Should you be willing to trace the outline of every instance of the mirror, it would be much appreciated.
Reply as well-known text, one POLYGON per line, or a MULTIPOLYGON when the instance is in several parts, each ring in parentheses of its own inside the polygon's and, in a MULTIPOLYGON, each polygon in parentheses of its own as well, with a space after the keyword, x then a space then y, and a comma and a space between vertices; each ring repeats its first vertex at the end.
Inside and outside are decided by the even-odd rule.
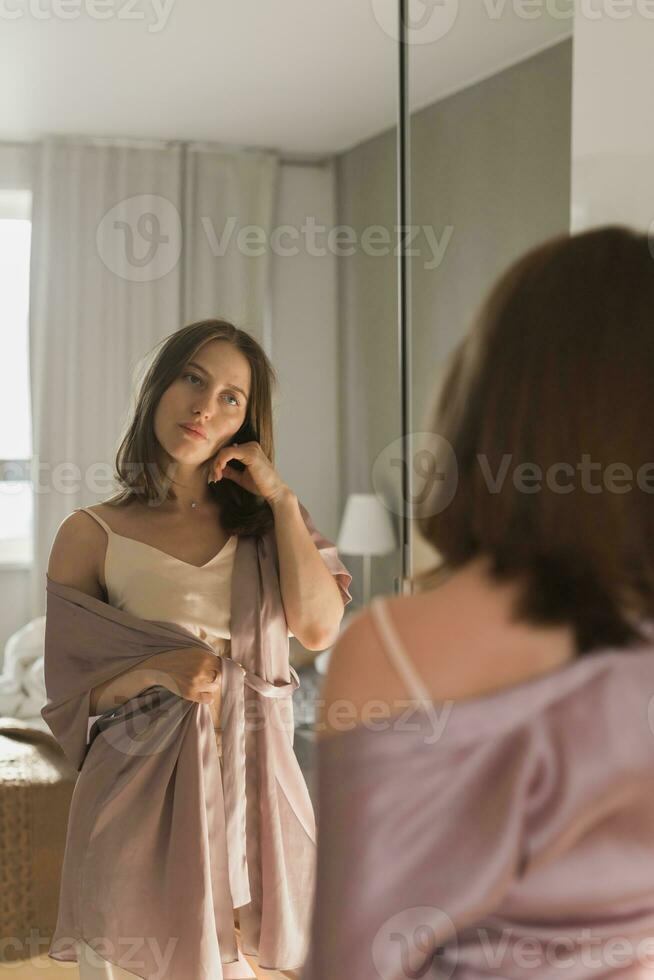
MULTIPOLYGON (((276 469, 309 510, 317 528, 334 543, 353 577, 351 615, 370 593, 393 591, 398 572, 396 469, 385 461, 400 435, 397 329, 397 45, 395 0, 362 4, 292 0, 281 4, 176 2, 172 0, 13 0, 1 10, 6 101, 0 137, 0 230, 6 258, 0 290, 0 319, 13 365, 3 392, 6 425, 0 459, 5 490, 0 503, 1 648, 26 651, 1 666, 3 675, 43 653, 42 642, 25 650, 46 614, 45 573, 56 532, 74 510, 112 497, 115 456, 144 366, 159 342, 184 325, 203 318, 226 317, 254 335, 271 359, 279 381, 274 400, 276 469), (367 532, 339 537, 348 502, 353 501, 351 528, 367 532), (387 511, 369 509, 373 491, 392 498, 387 511)), ((53 800, 42 846, 52 858, 33 887, 50 902, 38 927, 46 934, 53 926, 70 795, 63 792, 53 800)), ((41 712, 45 691, 26 692, 9 678, 2 713, 48 735, 41 712)), ((302 684, 310 702, 296 702, 296 734, 311 726, 311 683, 302 684)), ((299 734, 293 745, 311 790, 311 746, 299 734)), ((300 671, 317 657, 291 636, 291 664, 300 671)), ((205 970, 178 970, 175 975, 198 975, 205 970)), ((163 619, 172 614, 168 607, 153 611, 163 619)))

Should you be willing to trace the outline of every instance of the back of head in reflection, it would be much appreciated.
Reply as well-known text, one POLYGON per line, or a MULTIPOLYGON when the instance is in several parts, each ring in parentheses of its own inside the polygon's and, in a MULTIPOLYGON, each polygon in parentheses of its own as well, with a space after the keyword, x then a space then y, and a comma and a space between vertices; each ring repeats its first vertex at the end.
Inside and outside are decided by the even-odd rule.
POLYGON ((481 555, 488 557, 492 573, 501 579, 518 579, 525 584, 517 614, 538 625, 573 624, 579 655, 605 645, 626 645, 638 637, 637 619, 654 613, 654 432, 651 421, 654 404, 654 261, 648 237, 625 227, 612 226, 551 240, 529 251, 500 277, 479 312, 471 330, 455 350, 437 400, 431 430, 452 447, 442 466, 456 466, 456 491, 447 507, 418 518, 418 530, 442 557, 438 567, 415 577, 421 588, 481 555))

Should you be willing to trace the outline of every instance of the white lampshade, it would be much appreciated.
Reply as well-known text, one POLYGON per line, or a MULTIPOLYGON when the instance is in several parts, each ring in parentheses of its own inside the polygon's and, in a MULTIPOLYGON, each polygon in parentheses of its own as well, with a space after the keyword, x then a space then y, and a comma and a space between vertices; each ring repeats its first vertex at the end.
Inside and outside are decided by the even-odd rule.
POLYGON ((376 556, 388 554, 397 548, 394 528, 388 510, 375 494, 352 493, 348 497, 337 542, 337 550, 346 554, 368 556, 376 556))

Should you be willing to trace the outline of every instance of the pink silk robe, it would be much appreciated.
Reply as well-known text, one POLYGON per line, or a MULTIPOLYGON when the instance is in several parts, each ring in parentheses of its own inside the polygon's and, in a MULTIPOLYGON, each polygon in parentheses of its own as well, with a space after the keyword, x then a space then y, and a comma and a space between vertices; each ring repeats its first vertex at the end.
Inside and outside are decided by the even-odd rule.
POLYGON ((654 622, 642 624, 646 641, 631 648, 597 650, 540 677, 477 698, 411 705, 392 722, 381 718, 319 738, 317 794, 318 853, 311 942, 300 980, 567 980, 654 980, 654 622))
MULTIPOLYGON (((161 685, 149 688, 95 721, 87 744, 90 691, 97 685, 161 651, 194 646, 216 653, 210 645, 175 623, 142 619, 47 577, 45 679, 48 702, 40 712, 78 774, 71 804, 61 883, 58 921, 48 955, 57 960, 76 961, 75 940, 84 939, 108 960, 148 980, 221 980, 223 964, 238 958, 232 908, 238 908, 243 952, 256 954, 265 969, 299 969, 306 955, 315 870, 316 830, 312 804, 293 749, 292 695, 300 680, 289 662, 288 630, 281 596, 275 532, 273 528, 258 538, 240 536, 234 560, 231 596, 231 657, 222 657, 222 777, 210 706, 179 697, 161 685)), ((306 508, 299 504, 306 526, 347 605, 351 578, 334 545, 317 531, 306 508)))

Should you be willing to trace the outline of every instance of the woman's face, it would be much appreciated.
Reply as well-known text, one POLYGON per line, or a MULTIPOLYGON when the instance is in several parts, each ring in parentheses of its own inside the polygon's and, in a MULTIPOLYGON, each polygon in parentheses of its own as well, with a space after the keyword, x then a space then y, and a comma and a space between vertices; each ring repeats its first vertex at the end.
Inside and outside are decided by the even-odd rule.
POLYGON ((251 372, 248 359, 227 340, 213 339, 205 343, 186 363, 178 376, 166 390, 160 400, 154 415, 155 436, 165 451, 182 465, 199 465, 215 455, 219 449, 228 444, 244 422, 250 392, 251 372), (204 429, 205 438, 198 438, 182 428, 182 423, 191 423, 204 429))

